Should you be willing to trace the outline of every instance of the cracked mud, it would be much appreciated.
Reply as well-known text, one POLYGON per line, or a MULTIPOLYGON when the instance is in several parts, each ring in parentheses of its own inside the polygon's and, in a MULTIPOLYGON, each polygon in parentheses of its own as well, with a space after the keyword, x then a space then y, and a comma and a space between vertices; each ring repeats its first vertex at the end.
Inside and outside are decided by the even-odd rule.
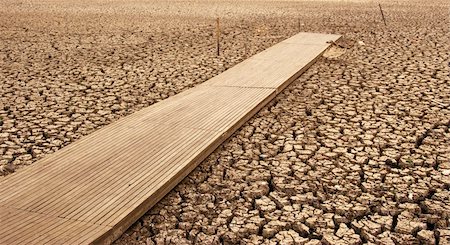
MULTIPOLYGON (((177 187, 133 226, 115 243, 174 244, 439 244, 449 244, 450 176, 450 89, 448 43, 449 33, 445 31, 447 17, 426 15, 431 10, 419 9, 418 5, 406 10, 416 12, 417 22, 434 22, 433 27, 421 26, 409 27, 405 16, 398 16, 398 24, 387 29, 377 24, 356 21, 355 26, 346 26, 350 17, 333 15, 336 27, 334 32, 344 34, 344 38, 319 61, 246 124, 206 160, 177 187)), ((349 8, 353 16, 359 16, 363 10, 349 8)), ((404 6, 391 6, 393 11, 404 6)))
MULTIPOLYGON (((64 26, 86 35, 69 34, 57 21, 66 5, 57 5, 52 13, 55 23, 36 22, 27 30, 21 29, 32 17, 20 17, 12 30, 6 23, 1 25, 1 54, 0 141, 0 166, 3 174, 8 174, 121 117, 202 82, 255 53, 300 31, 339 33, 344 37, 314 65, 281 93, 195 169, 192 173, 124 234, 115 244, 450 244, 450 102, 448 2, 435 0, 427 3, 417 1, 381 2, 387 19, 387 27, 382 22, 377 4, 366 2, 272 2, 252 1, 236 6, 220 1, 215 5, 218 13, 229 11, 222 24, 223 53, 219 58, 214 55, 214 19, 217 12, 209 13, 197 5, 186 5, 182 1, 161 9, 162 3, 142 9, 143 13, 159 13, 159 18, 143 14, 140 22, 133 23, 126 17, 134 14, 125 6, 124 13, 113 25, 98 26, 94 21, 80 18, 90 12, 70 13, 78 18, 64 26), (43 34, 43 27, 52 27, 55 34, 43 34), (168 23, 164 16, 179 16, 165 26, 160 23, 168 23), (187 21, 180 21, 183 15, 187 21)), ((10 8, 21 14, 25 8, 11 4, 10 8)))

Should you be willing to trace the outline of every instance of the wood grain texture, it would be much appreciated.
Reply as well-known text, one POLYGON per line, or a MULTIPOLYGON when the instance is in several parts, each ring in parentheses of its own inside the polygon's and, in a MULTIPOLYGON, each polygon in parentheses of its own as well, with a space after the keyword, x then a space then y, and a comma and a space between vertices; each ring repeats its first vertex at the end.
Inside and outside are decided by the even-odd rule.
POLYGON ((87 244, 92 243, 109 244, 122 234, 127 228, 162 198, 234 132, 285 87, 309 67, 328 46, 327 41, 336 41, 340 36, 323 34, 300 33, 250 58, 201 85, 169 98, 117 121, 95 132, 18 172, 0 179, 0 228, 5 236, 0 237, 0 244, 87 244))

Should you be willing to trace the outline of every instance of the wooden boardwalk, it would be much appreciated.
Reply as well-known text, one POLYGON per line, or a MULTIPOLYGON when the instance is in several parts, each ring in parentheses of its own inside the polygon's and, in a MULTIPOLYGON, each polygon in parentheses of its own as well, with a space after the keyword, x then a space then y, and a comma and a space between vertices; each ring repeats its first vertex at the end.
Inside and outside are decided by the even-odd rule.
POLYGON ((197 166, 203 160, 244 123, 311 65, 315 60, 329 45, 326 41, 337 40, 340 36, 324 34, 300 33, 248 59, 200 85, 137 112, 105 127, 81 139, 16 173, 0 179, 0 244, 69 244, 110 243, 116 239, 132 224, 165 195, 197 166))

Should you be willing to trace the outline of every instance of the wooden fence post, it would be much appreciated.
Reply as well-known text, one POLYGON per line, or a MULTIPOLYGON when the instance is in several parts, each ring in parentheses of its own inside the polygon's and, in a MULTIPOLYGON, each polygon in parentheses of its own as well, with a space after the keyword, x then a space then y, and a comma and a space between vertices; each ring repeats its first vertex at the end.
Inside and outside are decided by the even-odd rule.
POLYGON ((220 20, 218 17, 216 20, 216 38, 217 52, 217 56, 221 55, 220 54, 220 20))
POLYGON ((386 24, 387 26, 384 14, 380 3, 379 2, 379 7, 382 17, 383 21, 386 27, 386 24))

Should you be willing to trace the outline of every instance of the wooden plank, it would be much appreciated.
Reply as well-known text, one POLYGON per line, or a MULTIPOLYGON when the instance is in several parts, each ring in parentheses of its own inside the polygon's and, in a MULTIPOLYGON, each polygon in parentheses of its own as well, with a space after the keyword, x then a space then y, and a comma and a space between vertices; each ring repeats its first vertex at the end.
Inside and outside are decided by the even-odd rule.
POLYGON ((330 44, 326 42, 334 42, 340 37, 336 35, 327 35, 312 33, 301 33, 297 35, 279 43, 268 49, 263 51, 240 63, 228 70, 202 84, 201 86, 228 86, 284 89, 284 84, 289 84, 293 79, 306 70, 309 66, 315 62, 317 57, 325 51, 330 44), (286 62, 290 62, 288 66, 286 62))
POLYGON ((134 222, 161 199, 226 139, 300 74, 328 47, 328 40, 334 41, 339 37, 335 35, 301 33, 266 50, 250 58, 201 85, 174 96, 117 121, 85 137, 55 153, 14 174, 0 179, 0 228, 5 235, 0 238, 0 244, 79 244, 98 243, 109 244, 117 238, 134 222))
POLYGON ((7 207, 0 207, 0 218, 1 216, 0 229, 3 231, 0 237, 0 244, 62 244, 64 243, 69 244, 84 243, 79 239, 82 238, 92 241, 92 237, 97 237, 106 232, 110 227, 97 225, 88 223, 60 218, 43 214, 34 213, 7 207), (84 233, 80 235, 79 231, 84 231, 84 233), (75 243, 67 243, 72 240, 75 243))

